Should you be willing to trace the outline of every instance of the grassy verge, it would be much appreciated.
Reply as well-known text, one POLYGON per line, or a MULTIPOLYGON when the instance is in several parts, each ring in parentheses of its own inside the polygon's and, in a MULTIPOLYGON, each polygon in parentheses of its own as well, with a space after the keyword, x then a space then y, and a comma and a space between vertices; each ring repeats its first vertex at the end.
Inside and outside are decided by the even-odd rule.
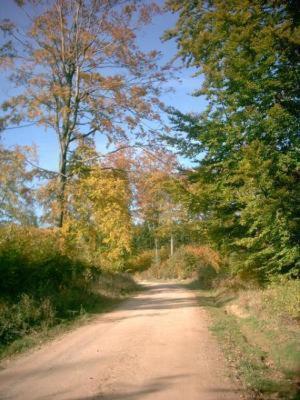
POLYGON ((136 282, 127 274, 116 274, 102 273, 99 277, 87 291, 78 293, 72 292, 72 302, 68 299, 72 307, 54 315, 38 324, 33 324, 32 319, 34 314, 39 312, 41 305, 35 302, 29 297, 23 297, 21 305, 15 306, 9 316, 1 315, 0 322, 0 332, 3 326, 9 324, 13 327, 12 321, 18 319, 22 319, 17 338, 0 343, 0 360, 20 353, 37 346, 66 332, 92 320, 96 315, 110 311, 114 308, 122 301, 138 292, 140 288, 136 282))
MULTIPOLYGON (((211 329, 218 339, 226 357, 231 372, 245 389, 248 397, 252 399, 275 399, 296 400, 300 399, 299 385, 300 359, 300 337, 299 322, 292 311, 290 315, 284 314, 277 308, 282 286, 274 287, 269 289, 234 292, 226 289, 210 290, 202 290, 194 283, 190 288, 197 291, 200 304, 208 309, 212 318, 211 329), (265 302, 268 297, 269 302, 265 302)), ((294 299, 289 298, 290 303, 296 303, 294 299)))

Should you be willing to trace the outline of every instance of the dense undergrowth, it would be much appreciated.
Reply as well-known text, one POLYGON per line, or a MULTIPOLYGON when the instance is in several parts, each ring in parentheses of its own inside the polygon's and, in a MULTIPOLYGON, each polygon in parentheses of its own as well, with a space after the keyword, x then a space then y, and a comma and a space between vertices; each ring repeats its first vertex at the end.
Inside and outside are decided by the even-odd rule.
POLYGON ((135 259, 134 267, 139 271, 138 276, 144 279, 186 279, 194 277, 205 277, 205 282, 208 282, 208 278, 214 278, 219 270, 221 262, 219 255, 208 246, 185 245, 180 247, 175 251, 173 256, 170 256, 168 248, 162 248, 159 253, 159 259, 155 260, 155 255, 153 251, 145 251, 138 255, 135 259), (142 265, 144 267, 137 269, 138 265, 142 265))
POLYGON ((40 332, 44 333, 60 325, 67 324, 84 315, 103 311, 131 292, 137 290, 137 285, 129 274, 105 271, 90 265, 78 256, 66 254, 64 240, 57 231, 48 229, 28 228, 13 226, 1 227, 0 248, 0 272, 1 276, 0 285, 0 354, 7 354, 8 348, 17 350, 27 346, 28 337, 40 332))

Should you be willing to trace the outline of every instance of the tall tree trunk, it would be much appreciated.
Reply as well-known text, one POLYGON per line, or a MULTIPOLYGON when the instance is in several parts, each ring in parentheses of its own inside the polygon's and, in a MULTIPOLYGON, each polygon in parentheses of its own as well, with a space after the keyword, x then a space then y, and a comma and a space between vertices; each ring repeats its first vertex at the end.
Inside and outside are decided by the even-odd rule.
POLYGON ((67 171, 67 146, 62 144, 61 151, 59 165, 58 187, 58 193, 59 211, 57 223, 58 227, 62 227, 64 222, 65 212, 65 195, 67 179, 66 173, 67 171))
POLYGON ((156 238, 154 239, 155 243, 155 263, 158 264, 159 262, 159 256, 158 243, 158 239, 156 238))
POLYGON ((173 234, 171 234, 170 243, 170 256, 172 257, 174 253, 174 239, 173 234))

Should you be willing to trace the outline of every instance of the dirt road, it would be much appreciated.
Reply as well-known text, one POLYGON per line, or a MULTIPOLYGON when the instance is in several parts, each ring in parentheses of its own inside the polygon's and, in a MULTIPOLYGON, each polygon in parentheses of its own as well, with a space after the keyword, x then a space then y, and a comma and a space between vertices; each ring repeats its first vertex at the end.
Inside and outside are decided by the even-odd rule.
POLYGON ((199 306, 193 292, 171 283, 149 284, 149 289, 136 297, 125 302, 120 308, 45 345, 40 349, 23 356, 16 360, 3 364, 0 373, 0 398, 16 400, 48 400, 52 399, 63 400, 134 400, 138 399, 173 400, 235 400, 241 398, 226 375, 226 369, 223 358, 214 339, 208 329, 208 317, 206 311, 199 306))

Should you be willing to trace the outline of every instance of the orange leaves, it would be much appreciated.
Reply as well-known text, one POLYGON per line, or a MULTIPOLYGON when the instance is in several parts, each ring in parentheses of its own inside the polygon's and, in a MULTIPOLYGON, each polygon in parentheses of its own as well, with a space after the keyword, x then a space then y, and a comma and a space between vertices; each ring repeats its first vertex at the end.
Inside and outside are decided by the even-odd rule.
POLYGON ((60 99, 63 99, 65 103, 66 102, 70 96, 70 87, 66 85, 62 85, 55 82, 51 85, 51 95, 60 99))
POLYGON ((217 272, 219 271, 221 263, 221 259, 220 254, 212 249, 211 247, 207 246, 186 245, 185 247, 185 251, 200 260, 207 266, 212 266, 215 270, 217 272))
POLYGON ((137 9, 136 4, 132 3, 133 4, 126 4, 123 8, 123 13, 128 16, 133 16, 131 15, 137 11, 137 9))
POLYGON ((48 81, 44 75, 36 75, 27 80, 30 85, 40 86, 38 87, 43 88, 47 85, 48 81))
POLYGON ((130 88, 131 95, 134 97, 142 97, 146 96, 147 92, 146 88, 144 87, 138 86, 134 86, 130 88))
POLYGON ((126 118, 125 119, 129 127, 133 128, 137 125, 137 121, 136 118, 135 118, 131 116, 126 116, 126 118))
POLYGON ((162 213, 164 212, 165 206, 168 207, 167 197, 167 187, 176 166, 176 157, 163 151, 159 152, 147 153, 140 157, 136 175, 135 183, 137 190, 137 203, 139 207, 140 216, 144 219, 158 224, 162 213))
POLYGON ((110 131, 112 130, 113 126, 112 121, 108 119, 101 119, 100 121, 101 125, 103 128, 104 129, 110 131))
POLYGON ((144 4, 140 7, 139 13, 139 18, 141 23, 148 24, 151 20, 154 14, 157 14, 161 12, 161 9, 157 3, 153 2, 146 2, 148 3, 144 4))
POLYGON ((115 76, 111 76, 107 77, 101 76, 101 78, 99 78, 99 80, 103 89, 114 91, 120 90, 124 85, 124 78, 121 76, 117 75, 115 76))
POLYGON ((34 120, 41 115, 41 111, 40 109, 36 107, 33 107, 28 110, 28 115, 29 119, 34 120))
POLYGON ((127 42, 132 40, 135 39, 135 35, 133 31, 129 28, 124 26, 112 26, 110 30, 110 33, 115 40, 122 42, 127 42))

